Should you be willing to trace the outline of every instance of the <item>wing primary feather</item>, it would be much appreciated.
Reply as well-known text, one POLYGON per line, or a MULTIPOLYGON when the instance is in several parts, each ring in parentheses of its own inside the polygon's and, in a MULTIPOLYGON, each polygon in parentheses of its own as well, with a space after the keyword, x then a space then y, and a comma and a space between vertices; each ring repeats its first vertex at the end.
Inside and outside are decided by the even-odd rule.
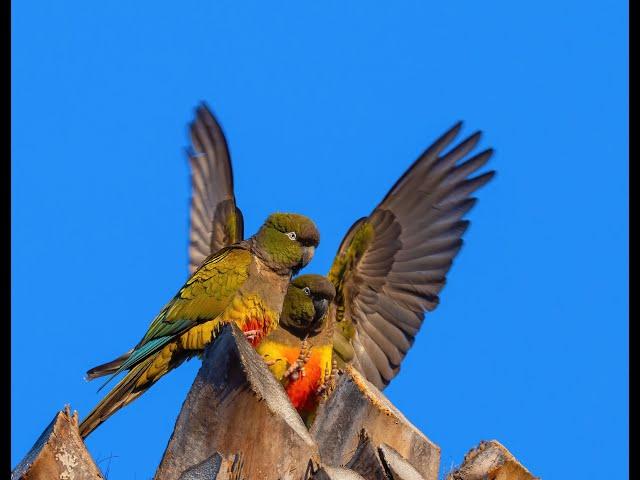
POLYGON ((392 196, 396 190, 400 189, 408 177, 412 175, 414 171, 425 164, 429 165, 436 159, 438 155, 446 146, 452 142, 459 132, 462 126, 462 122, 460 120, 449 130, 439 138, 429 147, 423 153, 395 183, 380 203, 380 205, 384 205, 388 198, 392 196))
POLYGON ((189 125, 189 131, 192 147, 187 151, 191 173, 191 183, 189 268, 191 272, 201 264, 207 256, 231 244, 243 240, 244 226, 242 215, 235 202, 233 172, 227 142, 222 128, 209 106, 202 100, 195 109, 195 117, 189 125))
POLYGON ((490 148, 474 154, 483 134, 480 130, 453 144, 461 129, 463 122, 458 122, 432 143, 394 184, 370 215, 354 223, 343 239, 329 274, 337 290, 335 316, 349 324, 340 329, 348 333, 354 353, 352 363, 371 382, 382 388, 398 373, 399 366, 423 322, 425 313, 434 310, 439 303, 438 295, 446 282, 446 277, 463 243, 463 236, 471 223, 463 217, 477 204, 471 194, 491 180, 495 171, 476 174, 488 162, 494 151, 490 148))

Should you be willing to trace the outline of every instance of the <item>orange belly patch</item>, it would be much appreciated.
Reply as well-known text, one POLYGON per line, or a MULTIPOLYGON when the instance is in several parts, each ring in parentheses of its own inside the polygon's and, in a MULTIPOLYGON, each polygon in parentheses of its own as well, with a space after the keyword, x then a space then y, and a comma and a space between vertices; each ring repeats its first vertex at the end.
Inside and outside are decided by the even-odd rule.
MULTIPOLYGON (((285 386, 285 390, 291 402, 296 409, 300 413, 313 411, 317 405, 318 399, 317 391, 323 382, 326 367, 322 353, 319 349, 312 349, 310 357, 304 368, 304 376, 299 373, 296 379, 290 379, 285 386)), ((287 355, 290 364, 295 362, 299 354, 299 350, 293 355, 287 355)))

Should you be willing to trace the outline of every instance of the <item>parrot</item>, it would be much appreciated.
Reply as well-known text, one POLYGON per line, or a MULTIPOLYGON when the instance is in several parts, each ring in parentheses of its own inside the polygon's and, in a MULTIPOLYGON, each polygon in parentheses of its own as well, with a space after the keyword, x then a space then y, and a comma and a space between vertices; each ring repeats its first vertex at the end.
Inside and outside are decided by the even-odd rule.
POLYGON ((320 401, 332 391, 337 379, 337 366, 332 358, 334 325, 328 319, 327 312, 336 294, 334 286, 325 276, 314 274, 303 274, 290 281, 285 297, 278 327, 256 347, 257 352, 262 356, 272 373, 283 386, 290 401, 306 424, 310 425, 320 401))
MULTIPOLYGON (((282 383, 299 413, 306 415, 326 392, 327 380, 350 365, 382 391, 398 373, 401 362, 411 347, 427 313, 436 308, 450 268, 462 244, 462 237, 470 223, 463 218, 477 202, 472 194, 495 177, 494 170, 472 176, 487 163, 493 154, 492 148, 471 154, 482 136, 479 130, 451 147, 463 126, 459 121, 430 145, 408 168, 369 215, 354 222, 345 235, 327 275, 302 275, 291 280, 284 300, 280 325, 256 347, 275 375, 282 383), (309 360, 322 357, 320 378, 316 370, 305 382, 309 360), (323 300, 328 300, 328 308, 300 292, 307 288, 312 295, 315 288, 323 300), (304 308, 318 308, 317 313, 304 315, 304 308), (296 320, 290 317, 295 312, 302 313, 296 320), (317 315, 324 312, 320 327, 317 315), (312 349, 324 352, 313 357, 312 349), (306 329, 298 321, 306 319, 306 329), (326 286, 330 283, 334 288, 335 294, 326 286)), ((195 119, 190 125, 192 148, 188 151, 192 182, 189 259, 189 268, 192 272, 207 255, 228 243, 240 241, 243 237, 242 214, 236 204, 229 150, 221 126, 205 102, 196 107, 195 119)))
MULTIPOLYGON (((311 260, 319 243, 319 232, 314 222, 304 215, 289 213, 274 213, 269 216, 256 234, 246 240, 231 243, 206 257, 174 296, 158 314, 139 343, 130 351, 112 361, 87 371, 87 378, 92 379, 111 374, 110 380, 126 370, 127 374, 98 404, 79 425, 80 434, 84 438, 114 413, 140 396, 165 374, 193 356, 200 355, 208 344, 214 340, 223 325, 234 322, 242 331, 254 347, 277 327, 284 299, 291 277, 311 260)), ((231 224, 225 224, 228 232, 231 224)))

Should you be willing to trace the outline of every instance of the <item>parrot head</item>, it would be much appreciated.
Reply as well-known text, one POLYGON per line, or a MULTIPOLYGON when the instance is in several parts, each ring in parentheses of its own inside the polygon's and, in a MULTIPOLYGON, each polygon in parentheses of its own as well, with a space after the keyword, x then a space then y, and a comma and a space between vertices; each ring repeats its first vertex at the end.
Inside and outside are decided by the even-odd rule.
POLYGON ((281 326, 300 338, 317 335, 322 330, 323 320, 330 304, 334 299, 336 292, 332 283, 324 276, 313 274, 307 274, 295 278, 289 285, 284 301, 280 321, 281 326))
POLYGON ((313 257, 315 250, 319 243, 319 232, 315 224, 306 216, 290 213, 275 213, 270 215, 254 237, 254 245, 259 255, 276 270, 289 270, 295 273, 308 264, 313 257))

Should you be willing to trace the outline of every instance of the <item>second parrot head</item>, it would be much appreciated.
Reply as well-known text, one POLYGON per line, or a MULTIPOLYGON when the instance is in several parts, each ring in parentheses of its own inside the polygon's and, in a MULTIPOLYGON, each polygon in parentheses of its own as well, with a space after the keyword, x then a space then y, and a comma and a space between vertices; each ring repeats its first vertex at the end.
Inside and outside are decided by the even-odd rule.
POLYGON ((290 282, 284 301, 280 321, 280 325, 300 338, 317 335, 322 330, 324 318, 329 306, 336 294, 333 284, 323 275, 307 274, 295 278, 290 282))
POLYGON ((255 244, 260 253, 275 269, 284 270, 290 269, 294 274, 310 262, 319 243, 319 232, 314 222, 307 217, 299 214, 289 213, 275 213, 270 215, 254 237, 255 244))

